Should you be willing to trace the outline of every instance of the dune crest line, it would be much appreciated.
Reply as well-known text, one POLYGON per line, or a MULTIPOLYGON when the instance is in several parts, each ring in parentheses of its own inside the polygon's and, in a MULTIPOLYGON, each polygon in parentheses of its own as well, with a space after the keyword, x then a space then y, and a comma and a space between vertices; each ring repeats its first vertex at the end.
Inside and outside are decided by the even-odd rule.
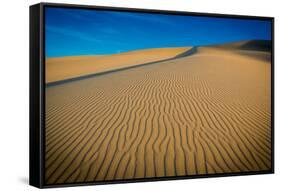
POLYGON ((192 47, 191 49, 179 54, 174 57, 161 60, 159 60, 151 62, 139 64, 137 65, 129 66, 117 69, 101 72, 91 74, 83 76, 72 78, 64 80, 62 80, 54 82, 50 82, 45 85, 46 88, 53 86, 54 86, 62 84, 85 79, 102 75, 107 74, 109 74, 115 72, 126 70, 134 68, 142 67, 147 65, 160 63, 163 62, 168 61, 179 58, 192 55, 192 54, 196 53, 197 47, 192 47))

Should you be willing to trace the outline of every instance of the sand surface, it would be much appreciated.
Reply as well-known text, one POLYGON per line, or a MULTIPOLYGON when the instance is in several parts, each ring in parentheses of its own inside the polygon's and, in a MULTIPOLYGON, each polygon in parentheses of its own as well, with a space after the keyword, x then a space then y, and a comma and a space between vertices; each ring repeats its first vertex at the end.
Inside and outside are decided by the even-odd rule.
POLYGON ((117 54, 108 55, 90 56, 73 56, 54 58, 48 58, 46 61, 46 83, 54 82, 68 79, 82 76, 90 74, 98 73, 107 71, 126 67, 136 65, 162 60, 174 57, 190 49, 190 47, 181 47, 177 48, 158 48, 141 50, 133 51, 117 54))
POLYGON ((247 54, 242 54, 243 50, 235 51, 209 47, 199 47, 193 55, 159 63, 98 76, 46 88, 46 184, 125 179, 152 177, 174 176, 267 170, 271 168, 271 74, 271 62, 253 55, 265 54, 261 52, 247 50, 247 54))

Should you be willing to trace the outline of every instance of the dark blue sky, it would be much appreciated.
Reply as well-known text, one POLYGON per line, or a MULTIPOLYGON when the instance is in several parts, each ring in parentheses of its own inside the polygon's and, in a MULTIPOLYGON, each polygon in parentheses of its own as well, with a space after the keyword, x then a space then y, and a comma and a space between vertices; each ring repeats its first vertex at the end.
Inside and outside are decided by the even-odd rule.
POLYGON ((118 53, 132 50, 149 48, 206 45, 245 40, 254 40, 258 39, 265 40, 271 40, 271 25, 270 21, 251 20, 241 19, 217 18, 194 16, 168 15, 161 14, 139 13, 79 9, 61 8, 51 8, 46 8, 46 18, 45 23, 46 27, 46 57, 55 57, 77 55, 85 55, 108 54, 118 53))

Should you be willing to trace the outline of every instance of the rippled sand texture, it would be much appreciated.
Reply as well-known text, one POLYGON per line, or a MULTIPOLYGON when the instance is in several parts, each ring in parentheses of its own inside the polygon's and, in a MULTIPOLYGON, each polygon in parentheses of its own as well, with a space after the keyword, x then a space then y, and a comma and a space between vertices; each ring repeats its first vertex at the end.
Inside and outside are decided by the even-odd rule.
POLYGON ((226 50, 222 48, 201 47, 192 55, 158 63, 102 75, 46 88, 46 184, 143 178, 148 177, 179 176, 188 175, 271 170, 271 82, 271 65, 269 60, 260 58, 267 53, 247 50, 247 54, 243 54, 243 50, 226 50))

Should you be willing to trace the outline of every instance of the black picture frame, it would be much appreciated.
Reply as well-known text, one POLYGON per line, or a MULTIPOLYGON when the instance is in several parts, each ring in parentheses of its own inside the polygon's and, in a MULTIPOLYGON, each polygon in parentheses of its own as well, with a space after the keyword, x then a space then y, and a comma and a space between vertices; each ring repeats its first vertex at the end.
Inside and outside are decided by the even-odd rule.
POLYGON ((35 5, 30 6, 30 87, 30 120, 29 159, 29 184, 36 187, 41 188, 63 187, 70 186, 95 185, 103 184, 124 183, 156 181, 185 179, 215 177, 238 176, 245 175, 270 174, 274 173, 274 17, 265 17, 242 15, 219 14, 207 13, 201 13, 177 11, 160 10, 113 7, 94 6, 82 5, 63 4, 45 3, 40 3, 35 5), (136 12, 161 14, 178 15, 197 16, 223 18, 229 18, 250 19, 271 21, 272 40, 271 43, 272 48, 271 61, 271 169, 263 171, 242 172, 234 173, 225 173, 206 175, 193 175, 172 177, 150 178, 145 178, 129 180, 118 180, 98 182, 93 182, 46 185, 44 181, 45 175, 45 170, 44 168, 45 162, 44 158, 45 154, 45 123, 44 119, 45 115, 45 53, 45 25, 44 20, 45 16, 44 9, 47 7, 54 7, 78 9, 99 10, 108 10, 136 12))

